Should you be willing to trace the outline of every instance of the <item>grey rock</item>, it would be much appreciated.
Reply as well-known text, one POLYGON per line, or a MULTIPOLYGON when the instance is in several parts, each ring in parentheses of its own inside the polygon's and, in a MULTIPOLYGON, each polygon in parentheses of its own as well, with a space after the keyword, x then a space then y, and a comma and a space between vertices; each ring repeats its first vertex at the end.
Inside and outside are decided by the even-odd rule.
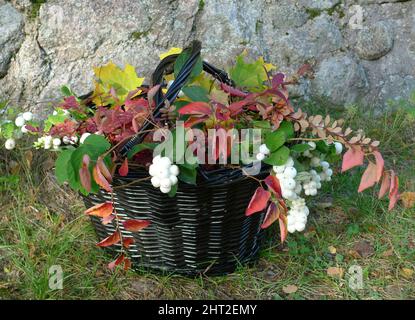
POLYGON ((0 78, 6 74, 10 61, 12 57, 16 52, 19 48, 23 40, 23 34, 22 30, 24 22, 23 17, 17 10, 8 3, 0 2, 0 49, 1 47, 0 56, 0 78))
POLYGON ((357 40, 355 49, 359 57, 363 59, 369 60, 373 60, 378 59, 388 53, 392 49, 394 40, 393 31, 391 28, 391 26, 386 23, 382 22, 377 22, 364 29, 360 30, 357 36, 357 40))
POLYGON ((355 59, 347 55, 331 57, 321 62, 314 79, 311 84, 312 94, 315 98, 324 99, 329 103, 338 106, 351 104, 357 100, 364 92, 368 85, 367 77, 363 68, 355 59))

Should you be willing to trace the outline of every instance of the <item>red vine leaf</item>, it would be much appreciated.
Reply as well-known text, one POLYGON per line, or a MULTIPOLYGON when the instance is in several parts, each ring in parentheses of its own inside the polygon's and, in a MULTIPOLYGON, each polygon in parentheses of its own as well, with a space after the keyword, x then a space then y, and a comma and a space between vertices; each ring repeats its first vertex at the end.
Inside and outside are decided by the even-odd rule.
POLYGON ((112 175, 107 167, 104 162, 102 157, 98 157, 97 162, 98 168, 99 166, 100 171, 107 181, 111 183, 112 181, 112 175))
POLYGON ((369 163, 366 169, 361 178, 360 184, 357 192, 361 192, 368 188, 372 187, 377 181, 377 165, 369 160, 369 163))
POLYGON ((108 217, 112 214, 113 210, 113 206, 111 202, 107 202, 99 204, 98 204, 90 208, 85 211, 85 214, 99 217, 104 218, 108 217))
POLYGON ((384 172, 383 177, 383 178, 380 189, 378 196, 379 200, 380 199, 387 193, 390 188, 390 185, 391 181, 389 172, 384 172))
POLYGON ((125 257, 124 254, 121 254, 118 258, 108 264, 108 268, 111 270, 112 270, 117 266, 124 261, 125 257))
POLYGON ((121 239, 119 230, 116 230, 113 234, 99 242, 98 244, 97 242, 97 246, 102 247, 107 247, 115 244, 118 243, 121 239))
POLYGON ((377 166, 376 173, 376 181, 379 182, 382 177, 384 169, 384 160, 380 152, 378 151, 373 151, 374 157, 375 155, 376 163, 376 168, 377 166))
POLYGON ((121 166, 118 171, 120 175, 124 177, 128 175, 129 168, 128 167, 128 159, 126 158, 121 166))
POLYGON ((150 225, 150 221, 148 220, 141 220, 135 219, 131 219, 122 222, 125 229, 132 232, 136 232, 141 230, 145 228, 149 225, 150 225))
POLYGON ((254 213, 264 210, 266 207, 271 195, 269 191, 267 191, 261 187, 258 187, 255 192, 246 210, 245 215, 248 216, 253 214, 254 213))
POLYGON ((268 177, 264 179, 264 181, 268 187, 277 197, 281 198, 281 193, 282 193, 280 184, 279 179, 272 175, 269 175, 268 177))
POLYGON ((248 94, 230 86, 223 83, 220 83, 220 88, 225 92, 231 95, 232 96, 243 97, 243 98, 247 96, 248 94))
POLYGON ((112 189, 109 183, 104 176, 101 171, 98 164, 93 168, 93 175, 94 179, 98 185, 108 192, 112 192, 112 189))
POLYGON ((182 115, 192 114, 195 115, 209 115, 213 114, 213 111, 209 104, 205 102, 193 102, 184 106, 178 110, 178 113, 182 115))
POLYGON ((82 186, 83 186, 88 193, 91 191, 91 175, 89 169, 90 158, 89 155, 85 154, 83 157, 82 161, 82 165, 80 169, 79 170, 80 181, 82 186))
POLYGON ((389 194, 389 200, 390 200, 388 209, 389 211, 393 209, 399 199, 399 192, 398 194, 399 188, 399 180, 397 176, 393 170, 391 172, 391 180, 389 194))
POLYGON ((360 166, 363 164, 364 158, 364 153, 361 148, 362 147, 352 147, 348 149, 348 151, 344 154, 343 158, 342 167, 342 172, 346 171, 356 166, 360 166))
POLYGON ((268 207, 264 220, 261 226, 262 229, 266 229, 267 228, 277 220, 278 220, 279 216, 279 212, 278 208, 276 204, 272 202, 268 207))
POLYGON ((115 217, 116 216, 112 214, 102 219, 101 222, 104 225, 106 225, 113 221, 115 217))
POLYGON ((129 248, 129 247, 133 242, 134 244, 134 238, 130 237, 128 238, 123 238, 123 245, 125 248, 129 248))

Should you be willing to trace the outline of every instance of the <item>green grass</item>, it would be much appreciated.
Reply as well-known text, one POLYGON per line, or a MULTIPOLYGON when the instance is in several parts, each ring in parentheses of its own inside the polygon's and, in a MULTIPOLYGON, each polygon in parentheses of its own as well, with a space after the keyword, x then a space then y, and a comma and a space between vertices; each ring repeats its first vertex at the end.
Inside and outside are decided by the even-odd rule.
MULTIPOLYGON (((398 207, 394 212, 387 212, 387 200, 377 200, 375 191, 369 190, 357 195, 360 172, 355 170, 347 174, 337 174, 332 183, 324 187, 311 207, 310 219, 305 233, 290 235, 286 245, 280 245, 275 236, 268 241, 256 266, 239 268, 234 274, 222 277, 201 277, 194 279, 177 276, 162 276, 149 273, 111 272, 105 268, 110 258, 95 246, 96 238, 87 218, 83 216, 83 205, 75 195, 54 184, 51 174, 44 174, 53 163, 43 156, 36 155, 29 166, 23 154, 3 155, 1 163, 0 202, 3 210, 0 216, 0 298, 35 299, 155 299, 159 298, 186 299, 233 299, 398 299, 415 297, 415 279, 404 275, 401 269, 415 270, 415 210, 398 207), (363 271, 364 288, 355 292, 349 288, 347 271, 353 265, 359 265, 363 271), (48 270, 53 265, 61 265, 64 272, 63 290, 51 290, 48 285, 49 277, 48 270), (353 253, 356 242, 367 240, 373 248, 373 253, 365 258, 360 258, 353 253), (345 274, 342 278, 327 276, 328 267, 344 268, 345 274), (297 292, 288 294, 282 289, 288 285, 298 286, 297 292), (318 202, 332 200, 332 205, 325 209, 318 206, 318 202), (330 253, 329 247, 336 247, 336 253, 330 253), (20 183, 10 176, 19 176, 20 183), (13 165, 13 160, 17 160, 21 165, 13 165)), ((364 127, 368 135, 382 141, 381 149, 387 160, 387 165, 395 167, 400 175, 401 191, 415 190, 414 152, 415 148, 415 123, 407 117, 404 111, 386 113, 376 118, 371 113, 363 114, 355 108, 350 108, 342 115, 355 128, 364 127)), ((306 104, 303 109, 324 113, 326 108, 306 104)))

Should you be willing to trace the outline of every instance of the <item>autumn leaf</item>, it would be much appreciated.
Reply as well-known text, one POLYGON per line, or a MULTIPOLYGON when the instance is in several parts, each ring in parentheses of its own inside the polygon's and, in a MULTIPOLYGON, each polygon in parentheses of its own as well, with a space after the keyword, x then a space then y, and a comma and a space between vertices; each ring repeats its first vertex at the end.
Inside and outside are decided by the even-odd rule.
POLYGON ((131 267, 131 260, 128 258, 127 257, 124 261, 124 271, 126 271, 130 269, 131 267))
POLYGON ((112 262, 108 264, 108 268, 111 270, 112 270, 117 266, 124 261, 125 257, 124 254, 121 254, 118 258, 113 261, 112 262))
POLYGON ((326 272, 328 273, 326 274, 332 277, 342 278, 344 274, 344 269, 339 267, 329 267, 326 272))
POLYGON ((271 195, 269 191, 267 191, 261 187, 258 187, 255 192, 246 210, 245 215, 248 216, 253 214, 254 213, 264 210, 266 207, 271 195))
POLYGON ((389 194, 389 205, 388 209, 389 211, 393 209, 397 202, 399 198, 399 180, 397 176, 393 170, 391 172, 391 180, 389 194))
POLYGON ((384 170, 384 161, 382 156, 380 152, 378 151, 374 151, 373 153, 375 157, 376 161, 376 181, 379 182, 382 177, 384 170))
POLYGON ((129 220, 123 221, 122 223, 125 229, 132 232, 136 232, 142 230, 140 229, 146 228, 149 224, 150 226, 150 221, 148 220, 141 220, 135 219, 131 219, 129 220))
POLYGON ((288 234, 287 225, 287 218, 285 214, 280 214, 279 217, 280 236, 281 243, 283 243, 286 239, 288 234))
POLYGON ((106 225, 113 221, 115 217, 116 216, 112 214, 102 219, 101 222, 104 225, 106 225))
POLYGON ((190 115, 188 114, 195 115, 201 115, 201 116, 214 114, 213 113, 213 111, 211 107, 208 103, 204 102, 193 102, 184 106, 178 110, 178 113, 182 115, 190 115))
POLYGON ((296 292, 298 291, 298 287, 294 285, 287 285, 282 288, 283 292, 287 294, 291 294, 296 292))
POLYGON ((124 177, 128 175, 128 169, 129 171, 128 164, 128 159, 126 158, 121 166, 118 171, 120 175, 124 177))
POLYGON ((112 192, 112 189, 109 183, 101 172, 101 171, 99 168, 98 164, 94 166, 93 171, 93 175, 94 179, 98 185, 108 192, 112 192))
POLYGON ((414 207, 415 203, 415 192, 405 192, 400 195, 400 199, 402 202, 405 208, 410 208, 414 207))
POLYGON ((363 164, 364 158, 364 153, 360 147, 352 147, 348 149, 348 151, 344 154, 343 158, 342 167, 342 172, 346 171, 356 166, 360 166, 363 164))
POLYGON ((406 278, 407 279, 412 279, 414 274, 414 270, 409 268, 402 268, 401 271, 402 276, 406 278))
POLYGON ((281 198, 281 193, 282 193, 280 184, 279 179, 272 175, 270 175, 264 179, 264 181, 270 190, 279 198, 281 198))
POLYGON ((270 203, 270 205, 269 205, 263 222, 261 226, 262 229, 266 229, 267 228, 276 221, 279 217, 279 213, 277 205, 274 203, 270 203))
POLYGON ((105 164, 102 157, 100 155, 97 160, 97 164, 100 171, 107 181, 111 183, 112 181, 112 175, 111 173, 105 164))
POLYGON ((357 192, 361 192, 368 188, 372 187, 377 181, 377 165, 369 160, 369 163, 366 169, 361 178, 360 184, 357 192))
POLYGON ((383 174, 383 178, 379 192, 378 197, 380 199, 387 193, 390 188, 390 183, 391 181, 389 172, 386 172, 386 170, 383 174))
POLYGON ((125 248, 129 248, 129 247, 133 242, 134 244, 134 238, 130 237, 126 238, 128 237, 124 237, 123 240, 123 245, 125 248))
POLYGON ((82 186, 83 186, 88 193, 91 191, 91 177, 89 169, 90 158, 89 155, 84 155, 82 160, 82 164, 80 169, 79 170, 80 181, 82 186))
POLYGON ((119 230, 116 230, 113 234, 99 242, 98 244, 97 242, 97 246, 102 247, 107 247, 115 244, 119 242, 121 239, 120 235, 119 230))
POLYGON ((162 60, 168 56, 176 54, 180 54, 182 52, 182 48, 173 47, 166 52, 159 55, 160 60, 162 60))
POLYGON ((113 206, 111 202, 107 202, 99 204, 98 204, 90 208, 85 211, 85 214, 99 217, 104 218, 105 218, 111 215, 113 211, 113 206))

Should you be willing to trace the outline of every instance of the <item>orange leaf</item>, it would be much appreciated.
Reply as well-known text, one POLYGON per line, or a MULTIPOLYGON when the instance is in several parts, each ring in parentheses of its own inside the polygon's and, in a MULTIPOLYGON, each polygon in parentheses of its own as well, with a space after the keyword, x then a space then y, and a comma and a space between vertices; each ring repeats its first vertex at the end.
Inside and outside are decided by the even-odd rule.
POLYGON ((112 270, 118 265, 122 262, 123 262, 125 258, 124 254, 121 254, 119 257, 110 263, 109 262, 108 267, 111 271, 112 270))
POLYGON ((269 175, 264 181, 270 190, 276 195, 280 198, 281 198, 281 188, 279 180, 275 176, 271 175, 269 175))
POLYGON ((287 218, 284 214, 280 214, 279 217, 280 234, 281 242, 282 243, 285 241, 288 234, 287 225, 287 218))
POLYGON ((124 270, 126 271, 130 269, 131 267, 131 260, 128 258, 127 257, 124 261, 124 270))
POLYGON ((107 247, 115 244, 119 242, 121 239, 120 235, 119 230, 116 230, 113 234, 99 242, 98 244, 97 242, 97 246, 102 247, 107 247))
POLYGON ((389 194, 389 201, 390 199, 388 210, 392 210, 396 204, 399 198, 399 180, 397 176, 393 170, 391 172, 391 180, 389 194))
POLYGON ((360 147, 352 147, 348 149, 348 151, 344 154, 343 158, 342 167, 342 172, 346 171, 356 166, 359 166, 363 164, 364 157, 364 153, 360 147))
POLYGON ((129 247, 133 242, 134 244, 134 238, 130 237, 128 238, 124 237, 126 238, 123 238, 123 245, 125 248, 129 248, 129 247))
POLYGON ((122 175, 123 177, 128 175, 129 168, 128 167, 128 159, 126 158, 121 166, 118 171, 121 177, 122 175))
POLYGON ((277 207, 275 203, 271 203, 268 207, 264 220, 261 226, 262 230, 263 229, 267 228, 278 219, 279 215, 278 207, 277 207))
POLYGON ((382 156, 380 152, 378 151, 374 151, 373 153, 375 157, 376 161, 376 181, 379 182, 382 177, 384 169, 384 161, 382 156))
POLYGON ((390 176, 389 172, 384 172, 383 177, 383 178, 380 189, 378 196, 379 200, 380 199, 387 193, 390 188, 390 176))
POLYGON ((149 224, 150 226, 150 221, 146 220, 131 219, 122 222, 125 229, 132 232, 136 232, 142 230, 140 229, 146 228, 149 224))
POLYGON ((108 224, 115 218, 115 215, 112 214, 102 219, 101 222, 103 225, 107 225, 108 224))
POLYGON ((112 189, 109 183, 105 178, 101 172, 99 167, 98 164, 93 168, 93 175, 94 179, 98 185, 108 192, 112 192, 112 189))
POLYGON ((91 177, 89 169, 90 158, 89 155, 85 154, 83 157, 82 161, 82 165, 80 169, 79 170, 80 181, 82 186, 84 187, 87 192, 90 192, 91 188, 91 177))
POLYGON ((253 214, 254 213, 264 210, 266 207, 271 195, 269 191, 267 191, 261 187, 258 187, 255 192, 246 210, 245 215, 248 216, 253 214))
POLYGON ((415 203, 415 192, 405 192, 400 195, 400 199, 402 202, 405 208, 410 208, 414 207, 415 203))
POLYGON ((98 204, 86 210, 85 213, 86 214, 103 218, 105 218, 111 215, 113 211, 113 206, 111 202, 106 202, 104 203, 98 204))
POLYGON ((357 192, 361 192, 368 188, 372 187, 376 182, 377 180, 377 165, 370 161, 365 171, 362 176, 360 184, 357 192))
POLYGON ((102 157, 98 157, 97 162, 98 167, 100 171, 107 181, 112 182, 112 175, 107 167, 104 162, 102 157))

